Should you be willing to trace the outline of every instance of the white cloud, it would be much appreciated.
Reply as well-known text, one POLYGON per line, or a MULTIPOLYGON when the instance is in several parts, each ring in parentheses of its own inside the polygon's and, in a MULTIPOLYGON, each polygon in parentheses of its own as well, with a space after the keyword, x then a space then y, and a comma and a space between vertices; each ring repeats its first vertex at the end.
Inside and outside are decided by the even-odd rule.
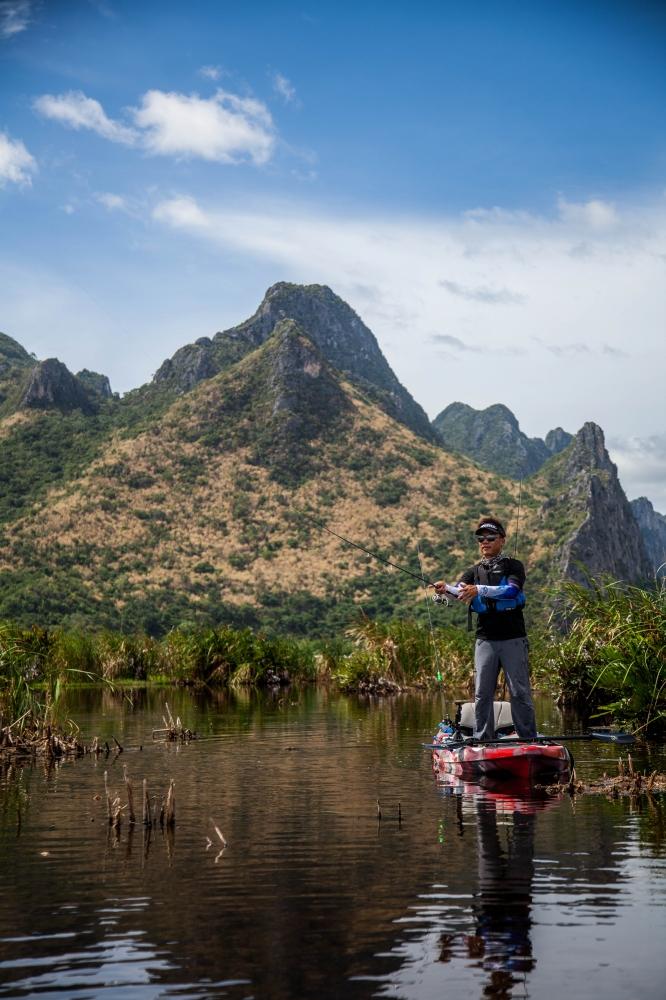
POLYGON ((595 199, 582 203, 569 202, 561 197, 558 201, 558 208, 560 217, 564 223, 594 230, 602 230, 610 228, 616 225, 619 219, 615 206, 607 202, 595 199))
POLYGON ((663 373, 666 362, 663 343, 666 200, 617 210, 618 225, 586 232, 590 253, 580 259, 569 255, 580 223, 518 212, 479 210, 453 218, 385 217, 356 213, 342 216, 305 204, 271 204, 251 212, 181 197, 160 202, 153 216, 177 233, 203 239, 234 259, 281 280, 327 284, 350 303, 377 336, 395 372, 421 404, 433 415, 455 398, 483 408, 501 398, 514 410, 527 434, 541 437, 558 424, 576 432, 587 419, 599 423, 607 432, 649 436, 663 408, 663 373), (519 308, 489 308, 483 295, 456 294, 441 285, 442 274, 453 275, 462 292, 517 290, 526 298, 519 308), (492 356, 487 365, 479 366, 477 348, 492 356))
POLYGON ((133 146, 139 136, 135 130, 111 119, 107 116, 101 104, 96 100, 88 97, 80 91, 71 91, 61 95, 42 95, 34 101, 34 109, 43 116, 76 130, 89 129, 110 141, 133 146))
POLYGON ((153 216, 157 221, 164 222, 176 229, 185 229, 190 231, 205 230, 209 228, 209 220, 193 198, 185 196, 171 199, 160 203, 154 209, 153 216))
POLYGON ((31 0, 3 0, 0 3, 0 38, 9 38, 27 29, 31 21, 32 5, 31 0))
POLYGON ((222 68, 218 66, 206 65, 199 68, 198 74, 204 77, 217 82, 223 74, 222 68))
POLYGON ((472 301, 490 304, 523 304, 527 298, 522 294, 505 289, 494 289, 487 287, 469 287, 450 280, 442 280, 438 283, 449 293, 472 301))
POLYGON ((96 200, 102 205, 110 211, 127 211, 127 203, 125 197, 109 192, 104 192, 96 194, 96 200))
POLYGON ((74 129, 90 129, 110 141, 128 145, 139 145, 154 155, 192 157, 227 164, 249 161, 261 166, 271 158, 275 144, 275 130, 269 110, 263 102, 251 97, 242 97, 219 89, 213 97, 204 100, 198 96, 152 90, 144 94, 139 108, 131 109, 136 127, 131 127, 108 117, 100 103, 80 92, 70 92, 60 95, 42 95, 34 101, 34 109, 43 116, 74 129))
POLYGON ((610 436, 607 443, 612 460, 618 465, 618 472, 628 497, 633 499, 639 496, 647 496, 660 513, 666 513, 666 434, 661 433, 643 437, 610 436))
POLYGON ((276 93, 283 99, 285 103, 291 103, 295 101, 296 97, 296 91, 294 87, 291 83, 285 76, 278 72, 273 75, 273 86, 276 93))
POLYGON ((151 90, 143 96, 141 107, 134 112, 136 124, 144 131, 143 141, 148 151, 155 154, 194 157, 224 163, 237 163, 248 159, 257 164, 263 164, 271 158, 275 141, 272 118, 265 104, 253 98, 243 98, 220 89, 212 98, 203 99, 196 95, 188 95, 151 90))
POLYGON ((8 182, 27 186, 31 185, 31 174, 37 170, 37 165, 35 159, 29 152, 21 140, 11 139, 5 132, 0 132, 0 188, 8 182))

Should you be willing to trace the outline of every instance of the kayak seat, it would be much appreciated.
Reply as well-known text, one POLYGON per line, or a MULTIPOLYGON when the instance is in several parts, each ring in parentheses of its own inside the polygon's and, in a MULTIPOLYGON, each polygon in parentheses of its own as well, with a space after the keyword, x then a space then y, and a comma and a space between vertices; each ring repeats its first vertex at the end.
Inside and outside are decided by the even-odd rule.
MULTIPOLYGON (((466 702, 456 701, 457 710, 455 722, 462 736, 472 736, 475 728, 475 707, 474 702, 466 702)), ((513 722, 510 703, 506 701, 494 701, 494 714, 496 735, 507 735, 513 733, 515 728, 513 722)))

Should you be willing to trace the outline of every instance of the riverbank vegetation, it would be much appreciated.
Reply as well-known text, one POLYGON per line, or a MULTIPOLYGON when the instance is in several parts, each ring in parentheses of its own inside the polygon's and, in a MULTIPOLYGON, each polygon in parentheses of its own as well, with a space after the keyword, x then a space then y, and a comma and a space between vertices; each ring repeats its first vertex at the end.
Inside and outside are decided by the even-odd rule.
POLYGON ((551 622, 546 649, 546 663, 552 668, 557 680, 557 694, 561 702, 579 708, 586 707, 593 712, 608 712, 617 720, 647 735, 666 734, 666 580, 662 579, 650 590, 609 581, 601 583, 593 581, 586 587, 569 582, 563 584, 564 610, 556 622, 551 622))
MULTIPOLYGON (((10 623, 0 623, 0 712, 5 720, 16 720, 28 713, 42 713, 57 701, 58 689, 65 683, 84 682, 192 684, 229 687, 279 685, 294 682, 329 682, 343 690, 382 693, 410 686, 441 687, 462 698, 473 694, 473 643, 467 632, 455 626, 437 627, 415 620, 381 621, 362 617, 338 639, 316 640, 272 636, 247 628, 224 627, 203 629, 185 625, 170 631, 162 639, 104 631, 96 634, 72 630, 27 629, 10 623)), ((569 583, 563 585, 561 611, 546 627, 531 632, 531 662, 534 687, 589 715, 605 713, 647 735, 666 733, 666 596, 664 584, 652 591, 611 583, 594 583, 588 588, 569 583)))

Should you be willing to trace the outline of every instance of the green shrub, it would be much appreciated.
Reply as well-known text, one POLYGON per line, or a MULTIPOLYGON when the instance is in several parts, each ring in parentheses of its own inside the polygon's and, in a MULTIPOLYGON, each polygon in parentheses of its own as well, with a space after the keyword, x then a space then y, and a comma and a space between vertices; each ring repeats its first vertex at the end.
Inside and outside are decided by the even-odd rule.
POLYGON ((666 582, 662 581, 651 590, 610 581, 600 582, 590 581, 589 588, 569 581, 561 586, 564 607, 551 621, 546 641, 536 655, 537 669, 556 676, 560 700, 590 712, 611 713, 617 719, 636 727, 646 734, 656 735, 666 733, 666 582))
POLYGON ((357 687, 361 681, 373 683, 382 678, 398 685, 443 683, 448 689, 466 693, 473 689, 473 645, 465 632, 451 627, 430 629, 429 625, 410 619, 398 621, 382 622, 367 618, 345 632, 353 644, 353 651, 341 660, 336 676, 343 688, 357 687))

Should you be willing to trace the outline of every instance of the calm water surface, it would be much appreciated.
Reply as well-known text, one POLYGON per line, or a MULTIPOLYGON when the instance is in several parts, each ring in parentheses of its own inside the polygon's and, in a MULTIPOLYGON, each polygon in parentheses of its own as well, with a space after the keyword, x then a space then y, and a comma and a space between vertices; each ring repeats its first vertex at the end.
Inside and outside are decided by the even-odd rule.
MULTIPOLYGON (((129 700, 105 693, 70 694, 68 709, 87 736, 115 737, 127 748, 120 757, 9 771, 0 764, 0 997, 151 998, 164 997, 294 998, 393 997, 441 1000, 448 997, 655 998, 664 996, 666 937, 664 814, 661 801, 633 808, 629 802, 592 798, 544 802, 437 784, 421 742, 428 741, 446 706, 437 696, 362 701, 314 691, 206 698, 188 691, 143 692, 129 700), (139 798, 142 778, 161 799, 171 777, 176 781, 177 823, 173 837, 123 825, 118 839, 105 822, 103 772, 114 790, 122 790, 125 763, 139 798), (150 730, 161 726, 165 696, 182 721, 206 738, 181 747, 151 744, 150 730), (220 828, 228 844, 223 851, 213 826, 220 828)), ((619 749, 599 743, 572 744, 580 777, 616 771, 619 749)), ((557 732, 563 724, 549 702, 539 705, 542 731, 557 732)), ((666 769, 663 750, 634 753, 638 766, 666 769)))

